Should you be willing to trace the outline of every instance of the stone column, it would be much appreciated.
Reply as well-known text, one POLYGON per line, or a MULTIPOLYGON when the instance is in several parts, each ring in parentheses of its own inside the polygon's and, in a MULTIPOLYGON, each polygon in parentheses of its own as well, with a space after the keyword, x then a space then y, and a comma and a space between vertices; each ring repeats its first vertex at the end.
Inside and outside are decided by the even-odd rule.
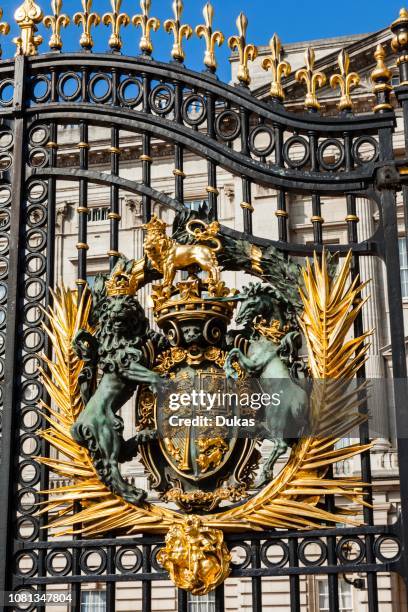
MULTIPOLYGON (((372 390, 368 404, 370 416, 374 431, 374 436, 379 438, 376 448, 389 448, 389 426, 390 418, 385 376, 385 363, 380 351, 384 334, 383 326, 384 316, 382 312, 380 293, 381 289, 380 278, 380 264, 375 257, 360 257, 360 273, 362 281, 370 281, 363 293, 363 297, 370 296, 362 311, 364 331, 375 330, 369 340, 370 346, 367 357, 366 368, 367 379, 372 379, 372 390)), ((359 240, 365 240, 372 236, 376 230, 373 215, 373 203, 365 198, 357 198, 357 215, 360 219, 359 228, 359 240)))

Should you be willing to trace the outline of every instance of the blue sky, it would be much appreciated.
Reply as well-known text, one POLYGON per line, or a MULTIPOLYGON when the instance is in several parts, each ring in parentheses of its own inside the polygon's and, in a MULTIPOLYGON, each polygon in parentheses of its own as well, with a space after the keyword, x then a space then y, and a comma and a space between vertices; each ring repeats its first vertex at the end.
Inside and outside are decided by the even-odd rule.
MULTIPOLYGON (((236 32, 235 21, 240 10, 244 11, 249 18, 248 41, 261 45, 266 44, 276 30, 283 42, 291 42, 358 33, 371 32, 388 26, 397 16, 402 5, 399 0, 344 0, 340 2, 323 0, 250 0, 212 0, 215 11, 215 26, 221 29, 227 37, 236 32)), ((194 40, 186 42, 187 66, 198 70, 202 69, 202 57, 203 41, 194 40)), ((185 0, 184 21, 194 26, 203 22, 202 11, 205 2, 194 0, 185 0)), ((155 47, 154 58, 167 61, 171 46, 171 37, 162 30, 153 35, 155 47)), ((132 24, 124 32, 125 48, 128 55, 137 54, 138 48, 139 33, 132 24)), ((173 0, 152 0, 152 13, 163 21, 172 16, 171 5, 173 0)), ((79 49, 79 29, 71 23, 64 33, 64 43, 67 50, 79 49)), ((12 26, 12 35, 16 35, 17 27, 13 18, 14 9, 21 3, 14 0, 0 0, 0 5, 4 10, 4 17, 12 26)), ((102 51, 106 49, 109 35, 107 26, 100 25, 95 36, 95 51, 102 51)), ((228 50, 226 42, 223 49, 218 54, 220 67, 219 76, 225 80, 229 79, 228 50)), ((81 9, 81 0, 64 0, 62 9, 70 15, 81 9)), ((122 9, 132 16, 139 12, 139 0, 123 0, 122 9)), ((110 9, 110 0, 94 0, 93 7, 100 15, 110 9)), ((8 57, 14 52, 13 45, 3 42, 3 57, 8 57)), ((46 14, 50 12, 50 2, 41 1, 41 6, 46 14)), ((44 52, 47 46, 44 42, 41 48, 44 52)))

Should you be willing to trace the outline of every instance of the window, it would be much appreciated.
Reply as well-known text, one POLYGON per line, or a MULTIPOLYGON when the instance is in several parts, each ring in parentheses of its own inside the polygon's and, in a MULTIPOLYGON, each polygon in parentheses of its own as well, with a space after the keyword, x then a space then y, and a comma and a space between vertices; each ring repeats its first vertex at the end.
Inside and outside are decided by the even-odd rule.
MULTIPOLYGON (((340 578, 338 582, 339 592, 339 612, 353 612, 352 590, 352 586, 340 578)), ((329 594, 328 579, 320 579, 318 582, 318 608, 319 612, 330 612, 329 601, 329 594)))
POLYGON ((106 591, 92 590, 90 591, 81 591, 81 603, 80 612, 106 612, 106 591))
POLYGON ((408 265, 407 248, 406 241, 405 237, 403 238, 399 238, 399 245, 400 265, 401 275, 402 297, 404 298, 408 298, 408 265))
POLYGON ((194 200, 186 201, 184 203, 185 207, 191 210, 195 211, 199 211, 199 209, 203 206, 207 205, 208 203, 206 199, 196 199, 198 200, 194 200))
POLYGON ((399 86, 400 82, 400 78, 398 74, 394 74, 392 77, 391 82, 393 87, 395 87, 399 86))
POLYGON ((188 593, 188 612, 215 612, 215 592, 213 591, 203 596, 195 596, 188 593))
POLYGON ((108 220, 109 208, 110 207, 104 206, 102 207, 94 207, 90 208, 88 215, 88 220, 91 222, 99 222, 108 220))

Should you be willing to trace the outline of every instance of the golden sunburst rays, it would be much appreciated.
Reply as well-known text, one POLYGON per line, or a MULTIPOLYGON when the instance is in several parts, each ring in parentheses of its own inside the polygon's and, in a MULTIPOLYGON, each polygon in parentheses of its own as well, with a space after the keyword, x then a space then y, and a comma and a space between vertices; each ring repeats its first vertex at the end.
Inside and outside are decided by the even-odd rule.
MULTIPOLYGON (((329 467, 370 449, 371 445, 354 444, 336 449, 336 443, 361 423, 365 417, 358 413, 364 385, 349 385, 366 358, 368 333, 353 339, 350 334, 354 322, 366 301, 360 298, 364 285, 357 280, 349 281, 351 254, 346 257, 336 277, 332 279, 328 272, 327 254, 323 253, 321 260, 315 255, 313 265, 308 261, 303 271, 304 286, 301 292, 304 310, 300 323, 307 344, 310 368, 314 381, 311 399, 312 435, 303 437, 293 450, 288 462, 278 476, 256 495, 238 507, 202 517, 203 525, 228 531, 259 530, 267 528, 296 529, 318 528, 339 520, 353 524, 359 524, 353 517, 364 504, 364 483, 357 478, 333 478, 328 476, 329 467), (320 505, 326 495, 334 495, 350 502, 348 509, 337 508, 330 513, 320 505)), ((70 430, 82 408, 78 378, 82 365, 72 348, 73 337, 80 328, 93 332, 88 322, 91 305, 90 296, 85 294, 78 303, 76 293, 61 287, 55 294, 53 310, 49 310, 47 331, 54 349, 53 360, 45 359, 47 370, 42 372, 44 384, 52 400, 52 406, 41 406, 50 427, 39 434, 57 451, 56 458, 42 458, 38 460, 70 483, 42 493, 48 497, 42 504, 41 513, 48 512, 51 517, 51 526, 59 535, 77 533, 87 536, 95 536, 114 531, 125 534, 148 532, 166 533, 170 526, 183 521, 183 514, 157 505, 146 503, 138 507, 128 503, 113 493, 100 481, 87 451, 72 440, 70 430), (74 514, 74 506, 80 510, 74 514)))
POLYGON ((334 522, 340 520, 353 524, 360 524, 350 517, 359 513, 360 505, 366 505, 364 498, 364 483, 357 478, 326 478, 329 467, 369 450, 371 445, 352 444, 341 448, 335 448, 337 442, 365 420, 365 416, 359 413, 362 392, 365 386, 351 383, 364 361, 368 348, 366 341, 371 331, 357 338, 348 339, 354 322, 365 303, 360 297, 365 284, 361 284, 357 278, 349 282, 351 253, 347 256, 334 279, 329 276, 327 255, 324 251, 320 261, 316 254, 312 265, 309 260, 303 270, 304 287, 301 291, 304 310, 300 323, 307 344, 310 368, 314 381, 310 402, 311 418, 311 435, 302 439, 293 450, 287 464, 278 476, 253 498, 241 506, 207 518, 207 524, 234 530, 242 520, 242 528, 300 528, 321 527, 323 522, 334 522), (338 495, 352 503, 350 508, 328 512, 319 505, 325 495, 338 495))
POLYGON ((53 307, 47 314, 48 324, 44 327, 52 343, 54 356, 52 360, 43 357, 47 368, 41 371, 44 385, 52 401, 50 406, 42 404, 41 409, 49 425, 48 429, 39 432, 40 436, 49 442, 56 452, 56 458, 37 458, 39 462, 47 466, 58 476, 71 483, 42 492, 48 499, 41 503, 40 513, 50 513, 52 529, 60 535, 79 533, 86 535, 99 535, 112 530, 124 531, 129 534, 143 532, 163 532, 172 524, 183 520, 178 514, 164 508, 147 504, 137 507, 114 495, 105 484, 100 481, 87 451, 72 439, 70 429, 83 408, 78 379, 83 363, 73 350, 72 341, 79 329, 95 332, 88 323, 92 300, 86 291, 78 302, 77 293, 63 287, 54 294, 53 307), (79 505, 79 511, 74 513, 74 507, 79 505))

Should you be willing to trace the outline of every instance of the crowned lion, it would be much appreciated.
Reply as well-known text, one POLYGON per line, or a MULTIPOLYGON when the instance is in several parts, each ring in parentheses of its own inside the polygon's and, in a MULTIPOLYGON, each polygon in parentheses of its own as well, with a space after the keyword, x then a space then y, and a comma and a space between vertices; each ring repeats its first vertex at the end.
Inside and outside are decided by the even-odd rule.
POLYGON ((192 244, 179 244, 166 234, 166 223, 154 215, 148 224, 144 226, 146 233, 144 244, 144 250, 153 267, 163 275, 163 287, 169 297, 177 270, 187 270, 197 267, 209 274, 208 282, 210 286, 217 286, 220 281, 220 269, 216 255, 221 249, 221 242, 216 236, 220 228, 218 222, 214 222, 208 225, 199 220, 191 220, 186 227, 187 231, 196 243, 192 244), (214 242, 215 247, 204 245, 197 242, 214 242), (193 230, 193 225, 203 226, 203 231, 197 227, 193 230))

